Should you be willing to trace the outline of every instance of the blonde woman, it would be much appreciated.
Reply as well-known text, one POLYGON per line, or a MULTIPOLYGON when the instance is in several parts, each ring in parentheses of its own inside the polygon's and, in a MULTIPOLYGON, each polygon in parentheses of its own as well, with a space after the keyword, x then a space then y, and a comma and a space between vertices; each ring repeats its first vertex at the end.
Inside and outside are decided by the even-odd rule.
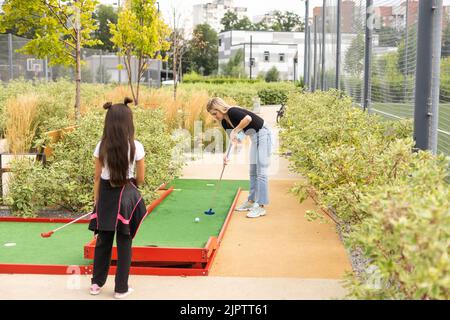
MULTIPOLYGON (((210 100, 207 105, 207 110, 211 116, 221 123, 223 128, 228 133, 231 140, 234 143, 238 142, 237 136, 242 132, 251 137, 250 162, 250 189, 249 196, 246 202, 236 209, 238 211, 248 211, 247 218, 254 218, 266 215, 265 206, 269 203, 268 170, 270 162, 272 139, 272 134, 271 130, 265 123, 263 119, 254 113, 245 109, 235 106, 229 106, 222 98, 215 97, 210 100)), ((229 161, 224 155, 224 165, 228 165, 229 161)))

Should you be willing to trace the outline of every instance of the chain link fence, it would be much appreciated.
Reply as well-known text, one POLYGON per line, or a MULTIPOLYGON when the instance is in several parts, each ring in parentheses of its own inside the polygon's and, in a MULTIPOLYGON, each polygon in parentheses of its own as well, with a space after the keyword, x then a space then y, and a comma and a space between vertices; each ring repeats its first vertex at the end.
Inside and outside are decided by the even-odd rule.
MULTIPOLYGON (((37 80, 56 80, 59 78, 67 78, 71 80, 75 80, 74 68, 61 65, 53 65, 46 59, 38 59, 31 55, 22 54, 18 52, 30 40, 9 34, 0 34, 0 80, 6 82, 14 79, 37 80)), ((128 83, 128 75, 122 58, 113 52, 107 52, 99 49, 83 48, 81 52, 82 59, 81 76, 82 82, 87 83, 128 83)), ((142 82, 154 87, 159 87, 161 83, 162 64, 160 60, 149 59, 148 63, 148 67, 141 79, 142 82)), ((133 58, 131 64, 133 82, 137 81, 137 61, 133 58)))
MULTIPOLYGON (((306 37, 307 64, 305 81, 308 88, 312 91, 317 90, 340 89, 353 98, 355 104, 391 119, 414 118, 417 56, 418 48, 419 0, 343 0, 323 0, 322 6, 312 8, 313 15, 309 20, 309 31, 306 37), (367 80, 368 93, 365 100, 365 80, 367 80), (371 76, 365 78, 367 72, 371 76)), ((439 117, 437 134, 438 144, 436 152, 450 155, 450 6, 444 4, 442 8, 442 41, 440 78, 439 117)))

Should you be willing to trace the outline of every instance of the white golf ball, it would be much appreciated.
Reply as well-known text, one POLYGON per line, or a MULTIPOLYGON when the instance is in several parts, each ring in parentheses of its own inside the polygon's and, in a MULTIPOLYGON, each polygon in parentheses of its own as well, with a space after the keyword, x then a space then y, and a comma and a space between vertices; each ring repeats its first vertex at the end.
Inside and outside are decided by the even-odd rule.
POLYGON ((200 220, 200 218, 196 217, 195 220, 195 222, 199 222, 200 220))
POLYGON ((16 243, 5 243, 4 245, 5 247, 9 247, 16 246, 16 243))

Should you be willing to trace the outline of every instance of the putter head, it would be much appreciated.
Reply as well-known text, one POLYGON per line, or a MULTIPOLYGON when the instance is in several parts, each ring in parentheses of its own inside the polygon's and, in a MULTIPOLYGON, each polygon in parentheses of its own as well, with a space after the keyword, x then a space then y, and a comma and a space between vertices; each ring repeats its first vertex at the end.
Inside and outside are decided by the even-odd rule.
POLYGON ((208 215, 212 215, 216 213, 212 210, 212 209, 211 207, 209 210, 204 212, 204 214, 208 215))

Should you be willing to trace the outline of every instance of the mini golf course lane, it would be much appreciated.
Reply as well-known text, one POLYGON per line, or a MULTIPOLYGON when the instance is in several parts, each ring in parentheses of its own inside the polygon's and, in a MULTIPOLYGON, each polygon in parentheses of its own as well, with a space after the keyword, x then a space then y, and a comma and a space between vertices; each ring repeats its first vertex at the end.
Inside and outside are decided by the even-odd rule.
MULTIPOLYGON (((168 187, 173 185, 177 190, 173 191, 145 220, 133 242, 133 246, 148 246, 189 247, 200 248, 204 247, 210 236, 218 236, 238 187, 248 190, 248 181, 232 180, 223 180, 213 208, 216 214, 209 216, 203 213, 209 209, 216 185, 217 180, 186 180, 180 179, 172 182, 168 187), (200 222, 195 222, 196 217, 200 218, 200 222)), ((68 265, 89 265, 92 261, 83 258, 83 246, 93 238, 93 233, 89 231, 87 223, 74 224, 54 234, 49 238, 42 238, 39 234, 55 229, 65 223, 10 222, 0 222, 0 264, 68 265)))
POLYGON ((53 265, 88 265, 91 261, 83 259, 83 245, 91 239, 93 234, 89 229, 86 223, 74 224, 60 231, 55 233, 49 238, 42 238, 40 234, 54 229, 65 224, 63 223, 41 223, 19 222, 0 222, 0 264, 30 264, 53 265), (8 244, 16 244, 9 247, 8 244))
POLYGON ((211 236, 218 236, 221 230, 235 196, 238 188, 248 189, 249 181, 237 180, 223 180, 216 198, 215 203, 211 203, 213 199, 216 186, 217 180, 178 179, 171 183, 167 187, 173 186, 175 189, 145 220, 142 224, 133 242, 133 246, 138 246, 143 247, 147 246, 172 247, 203 248, 211 236), (211 206, 215 214, 211 215, 204 214, 211 206), (196 223, 195 218, 201 219, 196 223))

